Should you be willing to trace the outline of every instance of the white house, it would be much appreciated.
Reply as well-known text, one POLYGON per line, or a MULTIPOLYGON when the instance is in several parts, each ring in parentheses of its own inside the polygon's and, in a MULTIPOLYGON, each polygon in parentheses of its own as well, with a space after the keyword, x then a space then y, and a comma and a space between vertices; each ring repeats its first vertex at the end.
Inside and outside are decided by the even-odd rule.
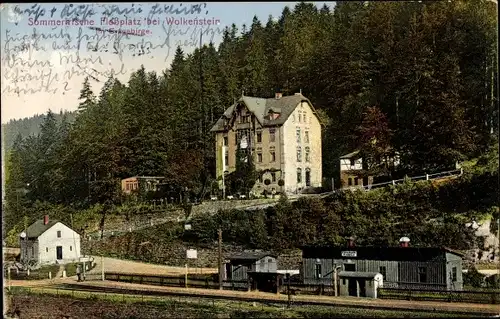
POLYGON ((49 221, 49 216, 45 215, 43 220, 38 220, 27 228, 26 232, 21 234, 20 238, 21 256, 21 262, 25 264, 29 264, 36 267, 46 264, 64 263, 78 261, 80 257, 80 235, 69 227, 58 221, 49 221))
MULTIPOLYGON (((364 160, 359 149, 355 151, 344 155, 340 157, 340 174, 341 188, 349 187, 368 186, 373 184, 374 177, 372 173, 364 169, 364 160)), ((400 163, 400 158, 397 153, 392 157, 382 158, 379 164, 385 164, 391 167, 397 167, 400 163)))

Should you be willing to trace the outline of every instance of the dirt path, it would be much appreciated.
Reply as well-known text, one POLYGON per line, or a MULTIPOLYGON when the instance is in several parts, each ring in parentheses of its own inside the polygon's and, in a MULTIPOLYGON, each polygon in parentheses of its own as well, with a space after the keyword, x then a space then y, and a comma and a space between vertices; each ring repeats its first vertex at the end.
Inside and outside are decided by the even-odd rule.
POLYGON ((55 284, 74 283, 76 282, 76 276, 72 276, 74 277, 60 278, 49 279, 39 280, 9 280, 5 280, 5 286, 7 287, 11 286, 16 287, 16 286, 27 287, 39 287, 55 285, 55 284))
MULTIPOLYGON (((107 272, 119 272, 130 273, 153 274, 176 275, 185 273, 185 267, 177 267, 155 264, 151 264, 127 260, 123 260, 115 258, 103 257, 104 265, 104 270, 107 272)), ((188 273, 199 273, 208 274, 217 272, 217 268, 188 268, 188 273)), ((101 257, 93 256, 97 266, 87 273, 91 274, 101 274, 103 267, 101 261, 101 257)))

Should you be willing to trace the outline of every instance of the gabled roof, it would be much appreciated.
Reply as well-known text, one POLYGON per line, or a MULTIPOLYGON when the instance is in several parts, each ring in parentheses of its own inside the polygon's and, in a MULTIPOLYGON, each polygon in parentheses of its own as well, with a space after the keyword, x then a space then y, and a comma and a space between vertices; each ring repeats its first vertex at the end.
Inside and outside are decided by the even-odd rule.
POLYGON ((133 176, 122 179, 122 180, 133 179, 131 178, 142 179, 165 179, 165 177, 161 176, 139 176, 135 175, 137 176, 133 176))
POLYGON ((252 261, 256 261, 268 256, 277 257, 275 256, 269 252, 265 251, 261 252, 246 252, 234 253, 226 257, 228 258, 225 259, 234 260, 241 260, 252 261))
MULTIPOLYGON (((38 220, 32 224, 27 228, 26 233, 26 237, 30 239, 36 239, 53 226, 58 223, 62 223, 63 225, 65 224, 57 220, 53 220, 49 221, 46 225, 44 224, 43 220, 38 220)), ((65 226, 69 228, 71 228, 66 225, 65 226)))
POLYGON ((249 111, 253 113, 262 126, 272 126, 284 124, 295 109, 301 102, 307 102, 316 116, 316 112, 310 100, 299 93, 297 93, 289 96, 284 96, 278 99, 274 98, 262 98, 243 96, 234 104, 227 108, 222 116, 211 129, 211 132, 223 131, 225 130, 224 123, 224 119, 230 119, 237 105, 242 103, 247 107, 249 111), (274 120, 265 119, 269 112, 280 113, 280 116, 274 120))
POLYGON ((358 150, 355 151, 347 154, 346 154, 342 156, 340 156, 340 159, 345 159, 357 158, 361 157, 357 155, 361 152, 358 150))
POLYGON ((303 258, 347 259, 374 260, 401 261, 427 261, 444 258, 446 253, 450 253, 462 257, 463 255, 444 247, 372 247, 368 246, 347 248, 348 247, 315 246, 302 246, 303 258), (356 257, 343 257, 341 253, 345 251, 356 251, 356 257))

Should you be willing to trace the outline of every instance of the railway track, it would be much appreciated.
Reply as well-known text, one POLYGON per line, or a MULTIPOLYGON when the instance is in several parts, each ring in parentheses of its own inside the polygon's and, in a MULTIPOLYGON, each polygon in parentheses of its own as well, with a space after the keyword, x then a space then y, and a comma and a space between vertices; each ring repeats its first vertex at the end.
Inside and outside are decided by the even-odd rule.
MULTIPOLYGON (((272 306, 285 307, 290 303, 285 299, 280 299, 275 295, 269 294, 268 298, 262 297, 244 296, 208 294, 204 294, 189 292, 169 291, 153 289, 134 289, 105 286, 97 286, 89 284, 58 284, 31 289, 42 290, 46 289, 55 290, 77 291, 100 294, 110 294, 136 296, 170 297, 170 298, 185 297, 182 299, 202 299, 216 301, 251 302, 272 306)), ((409 312, 424 312, 428 311, 433 313, 446 314, 467 315, 471 318, 481 318, 498 316, 498 311, 468 307, 460 309, 446 309, 441 305, 436 304, 429 308, 413 306, 413 303, 407 303, 403 306, 397 305, 382 305, 353 302, 352 303, 339 301, 332 299, 327 301, 323 300, 297 300, 294 295, 291 299, 290 306, 313 306, 332 307, 351 308, 371 310, 401 310, 409 312)))

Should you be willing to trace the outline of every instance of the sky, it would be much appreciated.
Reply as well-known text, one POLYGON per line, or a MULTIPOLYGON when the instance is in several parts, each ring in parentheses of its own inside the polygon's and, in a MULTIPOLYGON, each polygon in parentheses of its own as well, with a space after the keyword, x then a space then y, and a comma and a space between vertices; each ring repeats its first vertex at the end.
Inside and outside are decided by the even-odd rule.
MULTIPOLYGON (((146 70, 160 73, 171 65, 176 46, 180 44, 185 53, 189 53, 199 46, 200 33, 203 33, 202 42, 207 44, 211 41, 219 45, 223 28, 235 24, 241 29, 242 24, 250 25, 255 14, 264 25, 270 15, 279 17, 284 7, 288 6, 292 9, 299 2, 291 2, 184 3, 136 4, 128 3, 84 4, 19 4, 1 4, 1 21, 0 46, 2 54, 1 69, 1 122, 6 123, 10 120, 45 113, 50 109, 55 112, 62 110, 72 111, 77 109, 79 92, 85 76, 90 76, 93 92, 98 93, 109 75, 113 74, 121 81, 127 83, 131 73, 143 64, 146 70), (101 32, 106 29, 113 31, 119 29, 123 32, 145 34, 139 35, 121 35, 117 33, 101 32), (194 18, 210 20, 211 25, 196 25, 194 18), (120 27, 111 24, 117 20, 124 25, 120 27)), ((335 2, 314 2, 319 8, 326 4, 332 8, 335 2)))

